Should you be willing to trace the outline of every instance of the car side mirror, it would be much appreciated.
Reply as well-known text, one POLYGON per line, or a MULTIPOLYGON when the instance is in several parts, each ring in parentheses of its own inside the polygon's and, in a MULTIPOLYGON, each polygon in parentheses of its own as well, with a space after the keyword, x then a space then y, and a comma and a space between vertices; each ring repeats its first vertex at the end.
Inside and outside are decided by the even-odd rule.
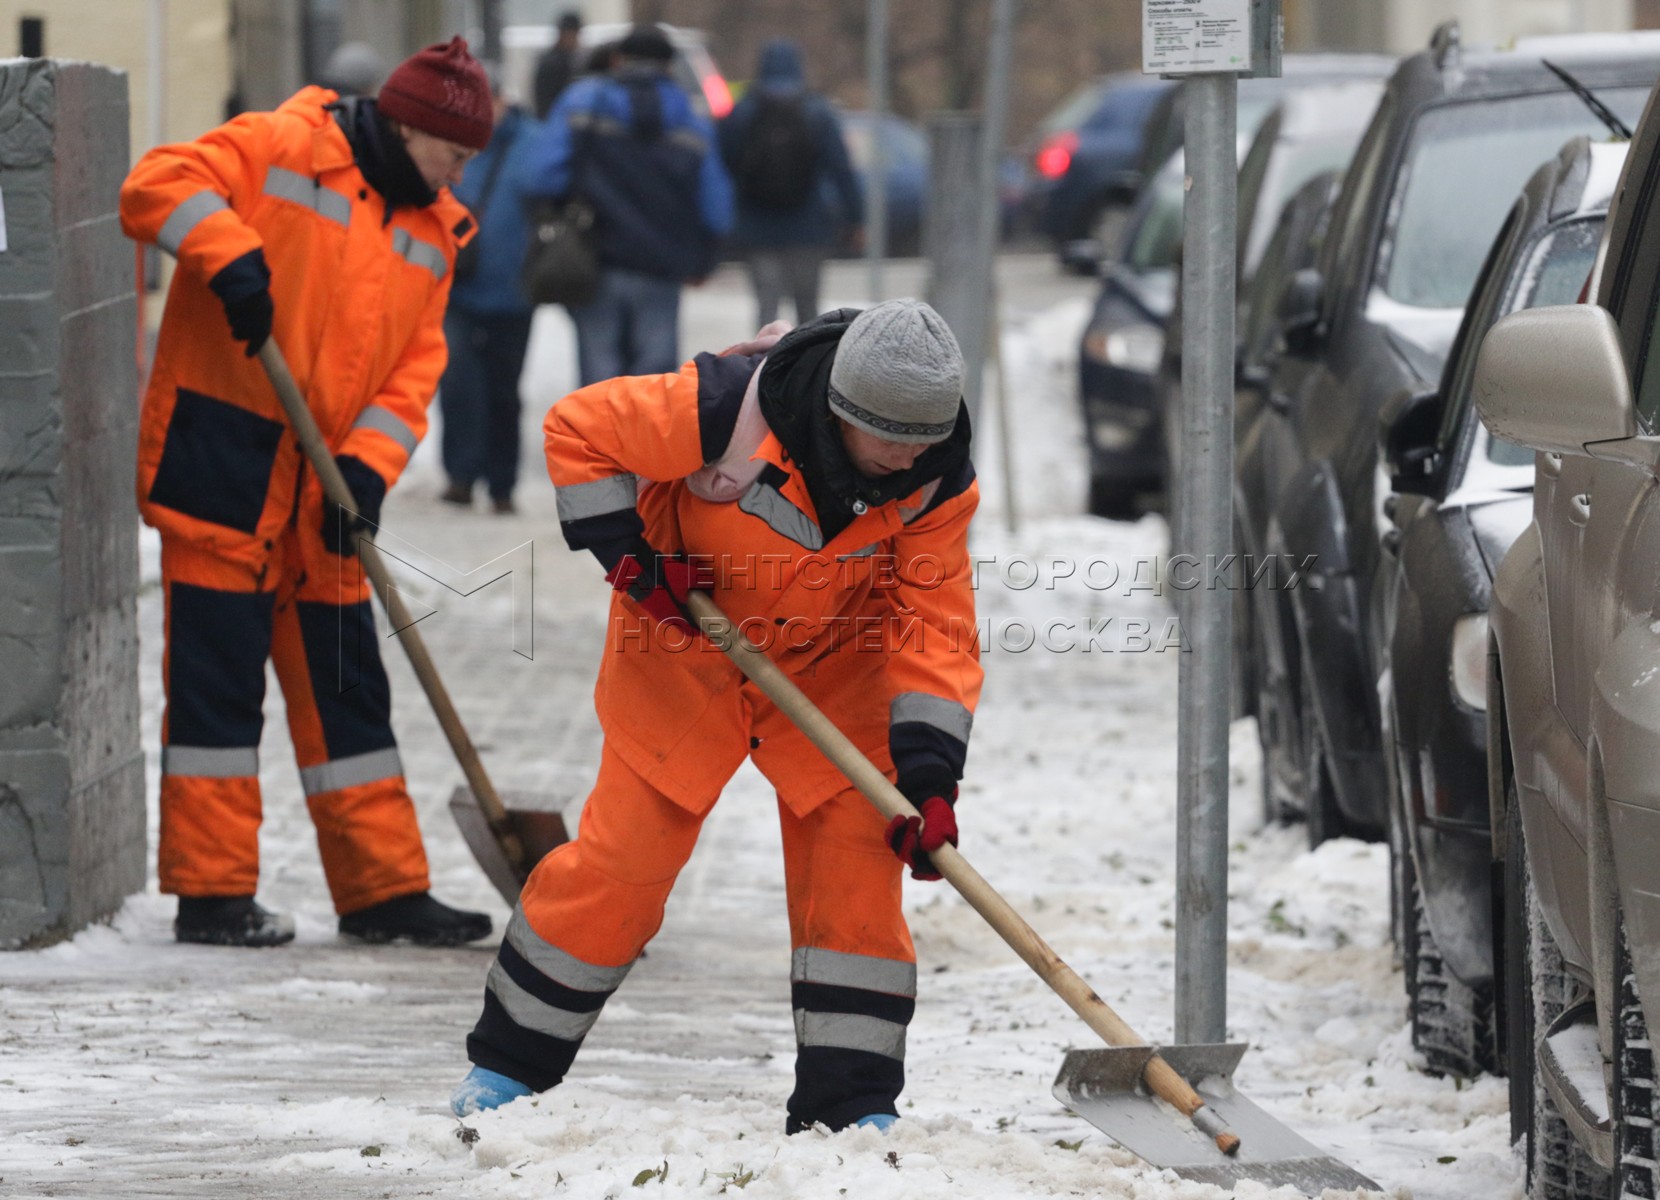
POLYGON ((1474 379, 1474 393, 1481 418, 1494 435, 1538 451, 1586 455, 1590 444, 1632 439, 1638 432, 1633 394, 1616 323, 1608 311, 1595 305, 1576 304, 1524 310, 1500 319, 1487 334, 1480 349, 1474 379))
POLYGON ((1280 294, 1276 309, 1279 331, 1288 349, 1295 353, 1304 353, 1310 350, 1319 342, 1321 334, 1321 313, 1324 289, 1323 279, 1317 268, 1302 268, 1292 274, 1280 294))
POLYGON ((1380 412, 1379 421, 1380 451, 1391 478, 1391 489, 1400 494, 1424 494, 1440 465, 1439 429, 1442 417, 1443 401, 1439 392, 1404 389, 1388 399, 1380 412))

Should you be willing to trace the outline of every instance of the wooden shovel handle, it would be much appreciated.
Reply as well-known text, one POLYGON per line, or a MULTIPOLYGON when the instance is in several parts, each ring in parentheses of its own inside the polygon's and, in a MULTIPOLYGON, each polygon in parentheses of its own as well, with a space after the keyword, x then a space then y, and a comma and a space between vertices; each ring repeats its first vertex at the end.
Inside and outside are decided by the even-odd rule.
MULTIPOLYGON (((360 561, 384 607, 481 810, 513 868, 523 878, 531 866, 524 845, 508 821, 505 808, 488 775, 409 612, 396 588, 369 531, 359 530, 352 533, 360 561)), ((302 450, 321 483, 327 499, 351 512, 357 504, 274 338, 267 338, 257 355, 277 395, 302 450)))
MULTIPOLYGON (((920 815, 906 798, 757 645, 745 638, 706 593, 692 591, 687 605, 703 630, 886 818, 920 815)), ((1054 951, 953 846, 947 844, 929 854, 936 869, 1059 997, 1110 1046, 1140 1046, 1148 1044, 1054 951)), ((1161 1057, 1155 1054, 1142 1073, 1148 1089, 1191 1118, 1204 1106, 1204 1099, 1161 1057)), ((1234 1133, 1213 1133, 1225 1154, 1236 1151, 1239 1143, 1234 1133)))

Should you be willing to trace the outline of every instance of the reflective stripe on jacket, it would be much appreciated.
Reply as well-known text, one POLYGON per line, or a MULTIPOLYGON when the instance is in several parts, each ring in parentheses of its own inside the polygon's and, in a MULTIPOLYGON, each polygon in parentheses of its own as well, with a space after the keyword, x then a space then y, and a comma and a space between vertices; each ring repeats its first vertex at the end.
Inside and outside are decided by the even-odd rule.
MULTIPOLYGON (((958 479, 933 481, 908 497, 864 511, 834 538, 824 539, 805 481, 774 434, 744 402, 754 367, 702 354, 674 374, 613 379, 578 390, 556 404, 545 421, 547 457, 568 542, 581 549, 640 531, 657 550, 707 556, 716 571, 715 600, 880 767, 899 771, 943 768, 959 779, 981 682, 967 534, 979 495, 970 467, 958 479), (714 500, 705 466, 746 456, 754 469, 735 501, 714 500), (731 453, 736 437, 755 440, 753 454, 731 453)), ((613 597, 607 643, 596 688, 596 708, 609 743, 652 785, 694 812, 707 808, 747 753, 780 789, 783 799, 801 816, 846 786, 845 780, 782 716, 758 701, 726 656, 712 645, 658 632, 631 601, 613 597)))
POLYGON ((140 158, 121 190, 122 229, 135 240, 157 243, 178 259, 141 415, 138 475, 139 504, 147 522, 235 559, 258 565, 293 510, 301 472, 300 453, 260 364, 244 355, 208 282, 231 261, 260 248, 269 266, 275 313, 274 335, 333 452, 357 456, 393 484, 427 428, 426 411, 446 361, 442 323, 457 245, 471 236, 472 218, 445 190, 430 206, 387 208, 353 161, 351 146, 326 106, 336 98, 331 91, 308 86, 272 113, 247 113, 191 142, 157 147, 140 158))

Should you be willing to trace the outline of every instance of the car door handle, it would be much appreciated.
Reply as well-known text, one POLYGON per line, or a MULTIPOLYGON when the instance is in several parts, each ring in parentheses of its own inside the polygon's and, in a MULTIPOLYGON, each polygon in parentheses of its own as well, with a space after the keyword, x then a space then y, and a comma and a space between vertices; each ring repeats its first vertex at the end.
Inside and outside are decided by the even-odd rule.
POLYGON ((1569 519, 1572 524, 1582 527, 1588 523, 1591 513, 1591 495, 1587 493, 1581 493, 1572 497, 1569 503, 1569 519))

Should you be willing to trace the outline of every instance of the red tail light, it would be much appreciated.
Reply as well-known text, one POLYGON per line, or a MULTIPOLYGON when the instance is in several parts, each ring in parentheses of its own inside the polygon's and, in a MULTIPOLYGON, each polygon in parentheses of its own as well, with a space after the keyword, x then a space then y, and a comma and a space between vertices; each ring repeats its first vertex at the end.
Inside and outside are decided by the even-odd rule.
POLYGON ((1043 143, 1035 156, 1035 168, 1045 179, 1059 179, 1067 172, 1079 140, 1076 131, 1064 131, 1053 135, 1043 143))
POLYGON ((711 118, 717 121, 724 118, 731 112, 734 103, 730 89, 723 77, 718 72, 711 72, 702 79, 702 86, 710 111, 711 118))

